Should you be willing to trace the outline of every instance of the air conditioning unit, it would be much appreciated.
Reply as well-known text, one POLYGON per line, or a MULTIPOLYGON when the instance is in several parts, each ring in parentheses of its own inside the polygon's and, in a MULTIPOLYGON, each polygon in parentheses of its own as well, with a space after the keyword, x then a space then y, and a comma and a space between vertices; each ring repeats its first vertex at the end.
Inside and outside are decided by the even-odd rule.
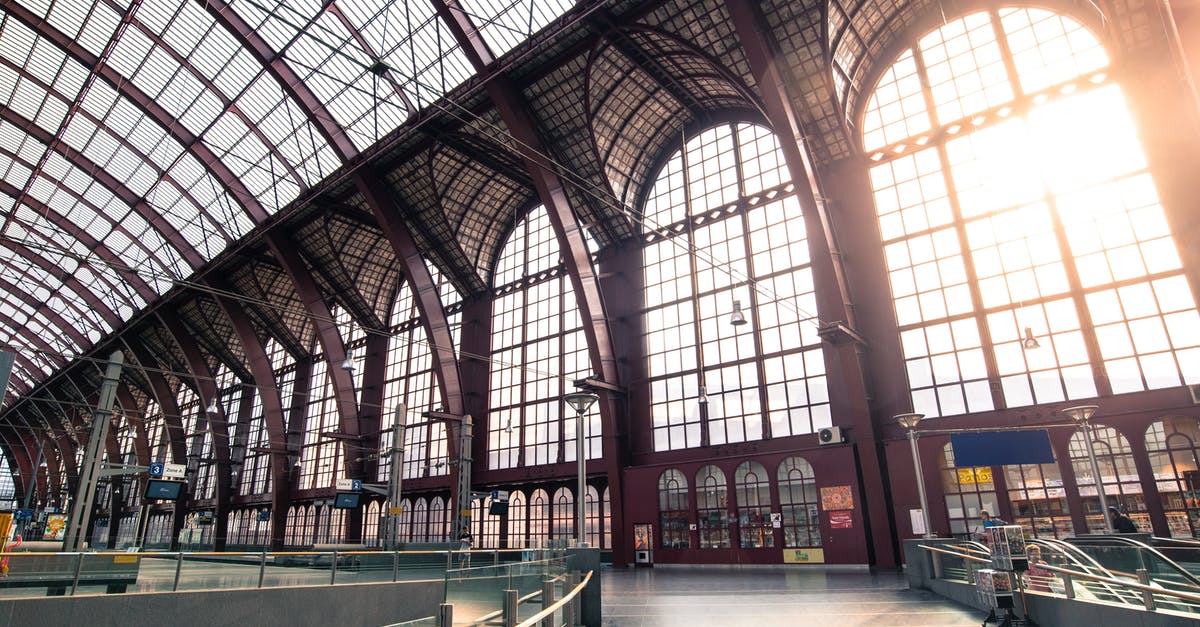
POLYGON ((1186 386, 1191 396, 1193 404, 1200 404, 1200 384, 1188 384, 1186 386))
POLYGON ((819 444, 824 445, 839 444, 845 442, 845 438, 840 427, 834 426, 833 427, 821 428, 818 432, 818 436, 819 444))

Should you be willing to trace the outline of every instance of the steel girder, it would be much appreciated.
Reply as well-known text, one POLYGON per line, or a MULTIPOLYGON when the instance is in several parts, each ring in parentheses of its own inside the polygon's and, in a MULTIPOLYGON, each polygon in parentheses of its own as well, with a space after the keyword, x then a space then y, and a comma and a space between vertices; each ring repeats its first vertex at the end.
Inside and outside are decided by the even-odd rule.
POLYGON ((292 474, 291 455, 298 455, 298 450, 288 441, 283 406, 274 375, 273 365, 249 318, 238 302, 222 294, 221 286, 215 286, 214 298, 231 323, 244 348, 255 384, 258 388, 264 415, 264 424, 269 433, 272 479, 272 550, 282 550, 287 522, 287 512, 290 505, 290 491, 293 483, 292 474))

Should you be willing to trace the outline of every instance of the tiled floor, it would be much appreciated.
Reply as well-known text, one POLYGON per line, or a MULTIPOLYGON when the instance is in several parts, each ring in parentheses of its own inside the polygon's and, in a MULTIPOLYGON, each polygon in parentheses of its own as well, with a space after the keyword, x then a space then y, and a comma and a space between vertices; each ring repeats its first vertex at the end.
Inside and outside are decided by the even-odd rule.
POLYGON ((985 614, 924 591, 910 591, 903 574, 784 566, 694 566, 662 565, 651 568, 602 570, 603 627, 768 627, 798 625, 825 627, 860 625, 981 625, 985 614))

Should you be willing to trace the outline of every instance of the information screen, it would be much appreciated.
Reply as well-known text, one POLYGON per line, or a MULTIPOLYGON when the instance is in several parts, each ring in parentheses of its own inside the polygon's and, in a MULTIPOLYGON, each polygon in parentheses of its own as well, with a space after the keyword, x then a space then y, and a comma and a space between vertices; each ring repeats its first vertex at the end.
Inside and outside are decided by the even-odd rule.
POLYGON ((149 479, 143 496, 147 500, 174 500, 178 499, 182 491, 184 484, 183 482, 154 479, 149 479))
POLYGON ((337 492, 333 507, 339 509, 351 509, 359 507, 361 498, 361 494, 356 492, 337 492))

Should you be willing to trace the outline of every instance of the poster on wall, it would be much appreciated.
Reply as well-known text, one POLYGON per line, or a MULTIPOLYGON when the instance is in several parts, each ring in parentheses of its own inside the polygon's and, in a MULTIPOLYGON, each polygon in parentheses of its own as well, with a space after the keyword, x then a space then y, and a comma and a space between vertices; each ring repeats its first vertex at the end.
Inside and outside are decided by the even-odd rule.
POLYGON ((853 528, 853 512, 849 510, 842 510, 840 511, 830 511, 829 516, 830 528, 835 529, 848 529, 853 528))
POLYGON ((48 514, 46 518, 45 526, 42 539, 49 541, 63 541, 65 538, 65 534, 67 518, 66 514, 48 514))
POLYGON ((783 551, 784 563, 825 563, 823 549, 819 548, 800 548, 798 549, 786 549, 783 551))
POLYGON ((851 486, 845 485, 843 486, 837 486, 825 487, 820 489, 821 497, 821 508, 826 511, 841 510, 852 510, 854 507, 851 486))

